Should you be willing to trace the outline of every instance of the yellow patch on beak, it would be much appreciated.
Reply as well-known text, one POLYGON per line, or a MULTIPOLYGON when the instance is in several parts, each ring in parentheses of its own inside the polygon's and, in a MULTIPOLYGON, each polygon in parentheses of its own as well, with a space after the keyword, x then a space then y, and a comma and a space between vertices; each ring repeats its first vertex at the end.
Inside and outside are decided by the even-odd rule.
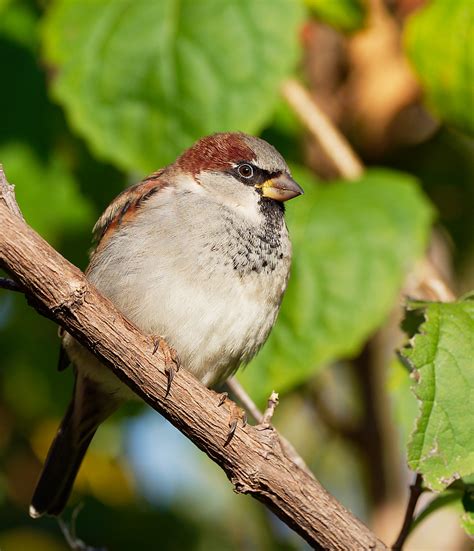
POLYGON ((256 186, 262 190, 262 196, 283 202, 303 194, 303 189, 287 174, 284 173, 275 178, 272 178, 263 183, 256 186))

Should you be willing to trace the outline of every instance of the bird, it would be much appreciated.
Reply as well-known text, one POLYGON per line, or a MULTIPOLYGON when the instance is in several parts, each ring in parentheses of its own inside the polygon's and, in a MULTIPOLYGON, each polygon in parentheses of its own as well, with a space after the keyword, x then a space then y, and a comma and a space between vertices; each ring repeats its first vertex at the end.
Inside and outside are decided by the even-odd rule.
MULTIPOLYGON (((104 211, 93 230, 95 244, 85 273, 88 280, 143 332, 167 343, 182 365, 207 387, 217 387, 253 358, 265 342, 275 322, 290 274, 291 245, 284 215, 284 202, 303 194, 303 190, 293 179, 287 164, 279 152, 263 139, 240 132, 222 132, 201 138, 169 165, 120 193, 104 211)), ((134 397, 133 392, 66 331, 61 331, 62 339, 59 366, 60 371, 72 363, 75 375, 73 397, 50 448, 32 498, 29 514, 35 519, 43 515, 59 516, 65 508, 81 463, 98 426, 124 402, 134 397)))

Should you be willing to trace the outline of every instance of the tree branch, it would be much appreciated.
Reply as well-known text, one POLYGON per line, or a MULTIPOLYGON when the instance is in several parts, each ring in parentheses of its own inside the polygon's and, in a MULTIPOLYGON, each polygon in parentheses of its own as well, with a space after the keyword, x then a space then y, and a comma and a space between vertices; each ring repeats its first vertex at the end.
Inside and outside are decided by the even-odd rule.
POLYGON ((183 368, 175 376, 170 394, 166 397, 167 381, 163 357, 159 351, 153 356, 153 338, 144 335, 89 283, 81 271, 62 257, 25 223, 15 210, 11 208, 0 175, 0 265, 11 273, 28 294, 30 302, 41 314, 57 322, 114 372, 118 377, 154 409, 160 413, 189 438, 226 472, 236 492, 251 495, 266 505, 316 549, 343 550, 387 549, 371 531, 349 512, 314 479, 285 455, 277 433, 273 428, 262 430, 248 425, 238 429, 228 446, 224 447, 228 431, 229 411, 224 407, 218 407, 219 399, 216 393, 206 388, 183 368))

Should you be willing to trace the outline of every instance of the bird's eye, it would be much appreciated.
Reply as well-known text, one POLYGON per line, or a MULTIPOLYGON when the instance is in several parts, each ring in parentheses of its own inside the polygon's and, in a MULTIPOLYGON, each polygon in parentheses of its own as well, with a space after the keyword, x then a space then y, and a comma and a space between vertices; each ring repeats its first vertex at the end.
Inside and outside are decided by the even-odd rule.
POLYGON ((242 177, 247 179, 251 178, 254 174, 254 171, 252 166, 248 164, 243 164, 238 167, 238 172, 242 177))

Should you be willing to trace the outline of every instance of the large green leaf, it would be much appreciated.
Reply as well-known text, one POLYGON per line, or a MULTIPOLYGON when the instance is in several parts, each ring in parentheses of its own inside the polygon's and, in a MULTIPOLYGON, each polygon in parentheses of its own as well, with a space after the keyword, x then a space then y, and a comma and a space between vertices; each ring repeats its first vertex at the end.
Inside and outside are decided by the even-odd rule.
MULTIPOLYGON (((17 2, 13 2, 9 0, 0 0, 0 36, 7 37, 13 41, 24 46, 32 51, 37 44, 38 35, 36 23, 37 17, 32 6, 25 3, 17 2)), ((2 65, 2 70, 5 68, 2 65)))
POLYGON ((419 401, 419 415, 408 448, 409 465, 414 470, 422 474, 426 484, 434 490, 441 490, 456 480, 474 472, 474 301, 467 300, 454 303, 410 303, 409 308, 414 309, 422 308, 425 320, 412 340, 410 345, 403 350, 403 355, 413 368, 415 377, 414 391, 419 401))
POLYGON ((351 32, 359 29, 364 24, 367 13, 366 0, 305 0, 305 3, 316 18, 336 28, 346 32, 351 32))
POLYGON ((411 385, 412 381, 406 368, 397 358, 390 364, 389 375, 387 382, 387 389, 390 396, 390 404, 393 418, 396 424, 400 438, 400 449, 405 451, 409 437, 413 431, 414 425, 418 410, 418 404, 416 399, 411 390, 411 385))
POLYGON ((58 0, 48 15, 43 32, 46 60, 58 69, 52 91, 65 108, 72 124, 97 153, 122 167, 147 172, 171 161, 197 138, 216 131, 239 130, 255 133, 268 121, 278 98, 280 81, 291 71, 298 57, 297 31, 303 12, 301 3, 293 0, 163 0, 156 2, 145 0, 110 0, 78 1, 58 0))
POLYGON ((407 270, 424 249, 431 217, 431 211, 412 177, 405 174, 379 170, 368 171, 358 182, 348 183, 341 182, 328 186, 316 186, 309 175, 295 170, 294 175, 303 185, 306 194, 288 206, 288 223, 293 245, 292 273, 277 324, 268 341, 254 362, 240 376, 255 397, 262 400, 273 388, 281 392, 305 381, 323 364, 337 358, 351 356, 358 352, 366 339, 383 321, 393 306, 407 270))
POLYGON ((13 144, 0 147, 0 161, 3 165, 8 181, 16 186, 15 191, 18 202, 27 222, 45 238, 53 244, 57 245, 60 238, 67 232, 74 233, 86 227, 90 228, 94 218, 93 210, 90 204, 80 192, 76 183, 62 160, 58 157, 53 157, 48 163, 39 159, 28 146, 19 143, 13 144))
POLYGON ((420 77, 426 93, 428 101, 442 118, 470 134, 474 134, 474 50, 473 46, 474 26, 474 2, 470 0, 433 0, 411 18, 407 26, 405 40, 407 51, 420 77))

